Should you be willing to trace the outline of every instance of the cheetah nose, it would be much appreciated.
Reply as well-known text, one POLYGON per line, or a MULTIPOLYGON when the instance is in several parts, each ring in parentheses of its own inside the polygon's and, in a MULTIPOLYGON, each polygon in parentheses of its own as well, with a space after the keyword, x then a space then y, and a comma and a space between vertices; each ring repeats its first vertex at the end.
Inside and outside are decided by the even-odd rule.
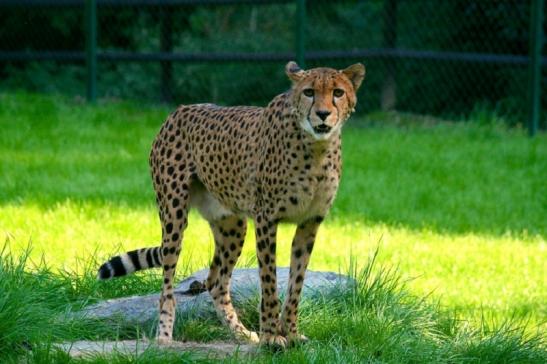
POLYGON ((330 111, 326 111, 318 110, 320 111, 316 111, 316 114, 322 121, 326 121, 325 120, 331 113, 330 111))

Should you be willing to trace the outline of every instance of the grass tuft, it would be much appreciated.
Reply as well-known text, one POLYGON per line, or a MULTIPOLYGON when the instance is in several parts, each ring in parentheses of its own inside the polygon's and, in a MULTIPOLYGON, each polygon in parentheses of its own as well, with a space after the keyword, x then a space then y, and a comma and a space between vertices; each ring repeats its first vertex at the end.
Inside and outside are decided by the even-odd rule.
MULTIPOLYGON (((268 363, 315 362, 371 362, 396 363, 441 362, 543 363, 547 358, 547 354, 541 333, 532 334, 521 326, 519 320, 509 320, 498 326, 485 319, 479 327, 449 314, 427 300, 411 294, 397 269, 384 267, 378 264, 378 249, 361 267, 353 259, 348 272, 352 280, 334 287, 330 293, 307 295, 300 307, 300 330, 312 340, 283 352, 262 351, 251 357, 226 358, 228 362, 268 363)), ((17 257, 5 246, 0 257, 0 286, 5 294, 1 296, 0 329, 0 361, 14 362, 23 355, 29 363, 126 363, 131 362, 162 363, 166 361, 189 362, 196 359, 206 363, 212 360, 200 359, 191 353, 173 353, 151 350, 140 356, 117 354, 110 356, 99 355, 91 358, 73 361, 52 346, 54 342, 86 339, 97 340, 138 339, 144 336, 153 338, 154 326, 150 324, 143 327, 127 326, 120 322, 101 322, 75 319, 70 313, 90 301, 82 301, 95 278, 90 270, 78 278, 79 284, 70 286, 65 273, 52 272, 43 261, 33 265, 28 259, 30 250, 17 257)), ((201 341, 230 340, 231 336, 215 316, 178 315, 175 330, 175 338, 201 341)), ((258 327, 257 296, 253 296, 248 300, 236 303, 236 307, 250 328, 258 327)))
POLYGON ((53 338, 61 336, 61 327, 56 321, 55 314, 64 308, 67 303, 63 284, 53 279, 53 274, 44 263, 29 272, 28 269, 30 248, 18 256, 12 255, 6 243, 0 252, 0 357, 14 355, 30 347, 35 343, 51 340, 53 338))

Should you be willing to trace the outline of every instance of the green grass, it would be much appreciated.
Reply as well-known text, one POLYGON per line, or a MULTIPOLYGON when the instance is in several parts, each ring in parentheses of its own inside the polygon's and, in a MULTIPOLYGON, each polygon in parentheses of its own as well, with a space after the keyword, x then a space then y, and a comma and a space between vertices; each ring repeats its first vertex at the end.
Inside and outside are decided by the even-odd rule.
MULTIPOLYGON (((300 308, 301 328, 311 338, 311 342, 283 352, 273 352, 266 349, 251 357, 226 358, 226 362, 273 363, 316 362, 322 363, 351 362, 423 363, 427 362, 466 363, 543 363, 547 358, 543 339, 540 334, 529 333, 514 320, 493 327, 487 319, 474 327, 457 319, 451 314, 410 294, 396 271, 379 267, 375 263, 375 255, 360 266, 348 271, 358 284, 339 287, 329 294, 305 299, 300 308)), ((63 340, 96 339, 102 340, 135 338, 154 335, 150 325, 139 328, 72 318, 68 313, 86 303, 85 294, 90 297, 109 296, 125 284, 130 284, 146 290, 148 285, 141 277, 135 276, 99 286, 83 295, 73 295, 79 290, 69 275, 54 274, 42 263, 37 266, 31 265, 26 254, 16 258, 9 250, 4 250, 0 262, 0 287, 11 294, 2 298, 0 337, 0 359, 4 362, 20 362, 22 356, 29 363, 113 363, 142 362, 149 363, 211 361, 190 353, 171 353, 150 349, 138 358, 134 355, 97 356, 86 360, 71 360, 67 355, 52 347, 51 343, 63 340)), ((231 338, 225 328, 219 325, 214 316, 199 319, 179 316, 174 338, 206 341, 231 338)), ((258 297, 238 305, 242 319, 249 327, 256 329, 258 318, 256 311, 258 297)), ((77 282, 93 283, 93 275, 85 274, 77 282)))
MULTIPOLYGON (((315 340, 309 345, 278 354, 264 353, 258 360, 269 362, 315 361, 319 362, 354 361, 358 358, 387 362, 545 362, 545 345, 541 341, 547 316, 546 253, 547 219, 547 138, 544 134, 532 140, 519 130, 507 130, 494 122, 434 123, 412 115, 378 114, 351 121, 344 133, 344 175, 336 203, 319 234, 310 269, 325 269, 346 272, 351 264, 361 267, 353 273, 364 277, 356 290, 348 289, 318 304, 304 303, 301 320, 302 330, 315 340), (374 269, 367 263, 379 248, 374 269)), ((67 362, 63 355, 47 347, 50 342, 58 339, 136 337, 135 328, 112 328, 99 324, 59 319, 60 313, 100 299, 158 290, 161 281, 153 274, 142 274, 126 279, 97 283, 93 277, 98 264, 117 251, 159 244, 160 230, 147 165, 148 147, 169 109, 121 102, 102 102, 95 106, 66 98, 13 93, 0 95, 0 230, 8 245, 0 262, 0 317, 0 358, 26 342, 35 347, 31 362, 67 362), (30 243, 33 250, 25 256, 30 243)), ((212 237, 205 222, 196 214, 191 214, 179 276, 207 265, 212 253, 212 237)), ((179 325, 177 334, 204 340, 228 336, 213 318, 205 323, 189 319, 179 325)), ((294 227, 284 226, 279 230, 279 264, 288 265, 290 240, 294 227)), ((249 231, 240 266, 255 266, 253 233, 249 231)), ((171 354, 149 352, 142 362, 160 362, 171 354)), ((251 304, 244 314, 251 326, 255 325, 256 311, 251 304)), ((95 362, 110 362, 111 358, 96 358, 95 362)), ((118 363, 130 360, 120 357, 118 363)))

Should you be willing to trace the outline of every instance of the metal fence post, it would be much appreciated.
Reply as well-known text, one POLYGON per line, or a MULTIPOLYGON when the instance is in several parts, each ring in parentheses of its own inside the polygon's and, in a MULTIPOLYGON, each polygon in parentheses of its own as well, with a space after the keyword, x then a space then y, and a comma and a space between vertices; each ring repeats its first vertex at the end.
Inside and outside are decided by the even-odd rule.
POLYGON ((306 0, 297 0, 296 28, 296 60, 300 67, 305 68, 305 42, 306 16, 306 0))
MULTIPOLYGON (((392 56, 388 55, 384 62, 386 74, 382 87, 381 98, 381 109, 385 111, 394 109, 396 105, 396 59, 392 56)), ((385 0, 383 7, 383 47, 390 51, 396 49, 397 29, 397 0, 385 0)))
POLYGON ((544 0, 532 0, 530 19, 530 35, 529 58, 529 91, 528 130, 530 136, 534 136, 537 131, 540 117, 541 107, 541 56, 543 44, 543 24, 544 0))
MULTIPOLYGON (((172 25, 173 20, 172 13, 172 9, 165 6, 160 9, 160 49, 163 54, 168 54, 172 53, 173 48, 172 25)), ((165 60, 160 63, 161 71, 161 80, 160 84, 162 101, 168 103, 173 101, 172 89, 173 69, 173 65, 172 61, 165 60)))
POLYGON ((85 15, 86 52, 86 69, 87 77, 86 81, 87 89, 87 98, 89 102, 95 102, 97 93, 97 14, 97 7, 96 0, 86 0, 85 15))

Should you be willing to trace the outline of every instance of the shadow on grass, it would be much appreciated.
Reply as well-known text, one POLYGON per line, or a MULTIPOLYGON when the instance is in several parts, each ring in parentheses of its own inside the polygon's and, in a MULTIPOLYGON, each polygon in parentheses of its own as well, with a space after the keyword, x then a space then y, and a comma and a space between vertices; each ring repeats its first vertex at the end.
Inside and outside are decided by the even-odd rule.
MULTIPOLYGON (((423 127, 376 127, 366 128, 346 127, 343 138, 344 171, 341 185, 331 216, 339 221, 377 223, 417 230, 428 229, 435 231, 453 233, 515 234, 547 236, 547 186, 544 179, 547 166, 547 135, 541 135, 531 140, 522 133, 493 125, 487 126, 470 123, 442 124, 423 127)), ((3 94, 0 112, 0 206, 34 204, 45 209, 68 200, 83 204, 103 205, 120 204, 130 207, 146 208, 154 206, 154 196, 147 163, 151 143, 168 111, 164 109, 114 102, 91 106, 56 97, 3 94)))

